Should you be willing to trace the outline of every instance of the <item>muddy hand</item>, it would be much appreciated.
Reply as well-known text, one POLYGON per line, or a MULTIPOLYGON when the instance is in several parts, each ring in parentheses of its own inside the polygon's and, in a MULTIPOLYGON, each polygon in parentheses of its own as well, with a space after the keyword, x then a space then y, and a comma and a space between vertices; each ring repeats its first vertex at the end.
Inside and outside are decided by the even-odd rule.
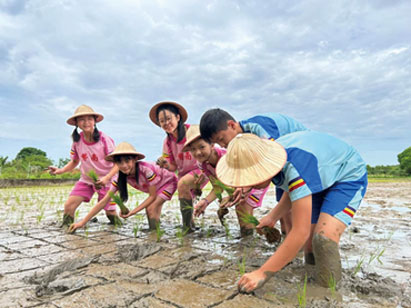
POLYGON ((263 286, 265 283, 271 276, 267 278, 267 277, 261 270, 257 270, 243 275, 239 281, 238 284, 238 288, 239 292, 244 293, 249 293, 263 286))
POLYGON ((261 235, 265 234, 264 233, 262 229, 265 227, 272 227, 275 225, 276 221, 268 215, 267 215, 262 218, 261 218, 259 222, 260 222, 256 227, 257 232, 261 235))

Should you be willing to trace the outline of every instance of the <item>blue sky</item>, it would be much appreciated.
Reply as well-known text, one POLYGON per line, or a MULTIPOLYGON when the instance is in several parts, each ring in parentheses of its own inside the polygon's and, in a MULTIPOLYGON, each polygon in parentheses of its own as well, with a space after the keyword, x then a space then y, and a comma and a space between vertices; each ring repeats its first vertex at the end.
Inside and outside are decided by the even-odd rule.
POLYGON ((42 0, 22 1, 0 0, 0 104, 1 110, 0 155, 13 159, 21 148, 31 146, 42 149, 53 159, 68 157, 71 143, 70 135, 72 130, 65 122, 79 105, 88 104, 106 117, 98 126, 118 143, 125 140, 131 143, 151 161, 161 154, 164 132, 149 121, 148 113, 152 105, 161 100, 174 100, 185 106, 189 114, 188 123, 198 123, 203 112, 213 107, 220 107, 232 113, 238 120, 262 113, 273 111, 291 116, 313 129, 327 132, 343 139, 357 148, 369 165, 397 164, 397 154, 411 145, 411 22, 409 17, 411 2, 394 0, 274 1, 118 0, 114 1, 92 0, 42 0))

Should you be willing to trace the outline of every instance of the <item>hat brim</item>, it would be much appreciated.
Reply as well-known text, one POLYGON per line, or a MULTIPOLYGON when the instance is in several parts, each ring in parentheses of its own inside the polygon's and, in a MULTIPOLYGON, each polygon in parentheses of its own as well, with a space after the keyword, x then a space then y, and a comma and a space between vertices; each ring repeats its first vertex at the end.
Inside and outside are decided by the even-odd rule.
POLYGON ((184 107, 179 104, 175 102, 167 101, 163 101, 165 102, 160 102, 153 106, 150 111, 149 114, 149 116, 152 122, 158 126, 160 126, 160 125, 157 120, 157 110, 162 106, 168 104, 168 105, 172 105, 177 108, 180 114, 181 120, 184 124, 185 123, 188 117, 187 111, 186 111, 184 107))
POLYGON ((84 113, 80 113, 73 116, 69 118, 69 119, 65 122, 70 125, 75 126, 77 125, 76 120, 77 117, 91 115, 96 116, 96 123, 101 122, 104 118, 104 116, 100 114, 91 112, 86 112, 84 113))
POLYGON ((274 141, 263 139, 261 140, 266 143, 266 152, 261 161, 247 168, 239 169, 227 162, 227 154, 220 158, 219 162, 217 163, 216 170, 217 178, 223 183, 228 186, 235 187, 248 187, 258 185, 274 177, 277 173, 281 171, 287 160, 287 154, 283 146, 274 141))
POLYGON ((183 152, 187 152, 190 151, 190 145, 194 142, 200 139, 201 139, 201 135, 197 136, 196 136, 186 141, 186 142, 183 148, 182 149, 183 152))
POLYGON ((130 151, 120 151, 118 152, 113 152, 105 157, 105 160, 108 161, 113 162, 115 156, 125 155, 136 156, 138 161, 145 158, 145 155, 141 153, 130 151))

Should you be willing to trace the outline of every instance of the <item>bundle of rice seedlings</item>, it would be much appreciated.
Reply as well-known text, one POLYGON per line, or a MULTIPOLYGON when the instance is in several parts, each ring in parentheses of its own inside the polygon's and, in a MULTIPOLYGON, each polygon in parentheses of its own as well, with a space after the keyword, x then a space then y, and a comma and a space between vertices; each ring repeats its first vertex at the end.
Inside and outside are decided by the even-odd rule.
MULTIPOLYGON (((261 229, 266 238, 268 243, 273 243, 282 241, 281 240, 281 234, 278 229, 271 227, 265 226, 261 229)), ((259 223, 258 219, 252 215, 244 212, 239 214, 242 221, 247 224, 252 224, 255 228, 259 223)))
POLYGON ((91 178, 94 184, 95 183, 99 180, 99 179, 97 174, 94 169, 91 169, 87 174, 87 176, 91 178))
POLYGON ((129 210, 125 205, 123 201, 120 196, 119 196, 115 194, 111 191, 110 190, 109 194, 112 199, 120 208, 121 213, 124 215, 128 214, 129 212, 129 210))

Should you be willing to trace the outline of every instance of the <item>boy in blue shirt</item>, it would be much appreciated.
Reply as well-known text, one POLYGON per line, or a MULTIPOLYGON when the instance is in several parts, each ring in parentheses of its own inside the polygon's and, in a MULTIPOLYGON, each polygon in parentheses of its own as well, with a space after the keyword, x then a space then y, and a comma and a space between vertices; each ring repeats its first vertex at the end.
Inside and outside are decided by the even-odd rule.
POLYGON ((351 221, 363 198, 368 184, 366 165, 356 150, 341 140, 326 134, 313 131, 302 131, 280 137, 276 142, 262 139, 250 134, 238 135, 230 144, 226 155, 220 159, 216 171, 218 177, 224 184, 235 187, 251 187, 260 189, 272 183, 284 190, 284 194, 276 207, 260 221, 257 229, 267 226, 273 226, 280 217, 291 209, 292 217, 292 229, 274 254, 257 270, 242 276, 238 284, 240 291, 250 292, 260 287, 294 258, 303 246, 306 254, 312 252, 315 265, 316 279, 320 285, 327 287, 332 278, 337 283, 341 278, 341 263, 338 246, 342 234, 351 221))
MULTIPOLYGON (((231 114, 219 108, 211 109, 204 113, 200 121, 200 127, 201 137, 210 143, 217 143, 222 147, 227 148, 228 144, 237 134, 244 133, 251 133, 265 139, 273 140, 290 133, 307 130, 305 126, 291 117, 276 113, 270 113, 259 115, 237 122, 231 114)), ((291 228, 291 224, 290 215, 286 214, 280 219, 281 225, 281 230, 285 235, 291 228)), ((242 190, 238 190, 234 193, 235 199, 228 206, 238 203, 240 199, 241 195, 245 195, 242 190)), ((281 199, 282 189, 276 188, 277 201, 281 199)), ((248 209, 240 209, 236 208, 237 212, 244 211, 251 213, 248 209)))

